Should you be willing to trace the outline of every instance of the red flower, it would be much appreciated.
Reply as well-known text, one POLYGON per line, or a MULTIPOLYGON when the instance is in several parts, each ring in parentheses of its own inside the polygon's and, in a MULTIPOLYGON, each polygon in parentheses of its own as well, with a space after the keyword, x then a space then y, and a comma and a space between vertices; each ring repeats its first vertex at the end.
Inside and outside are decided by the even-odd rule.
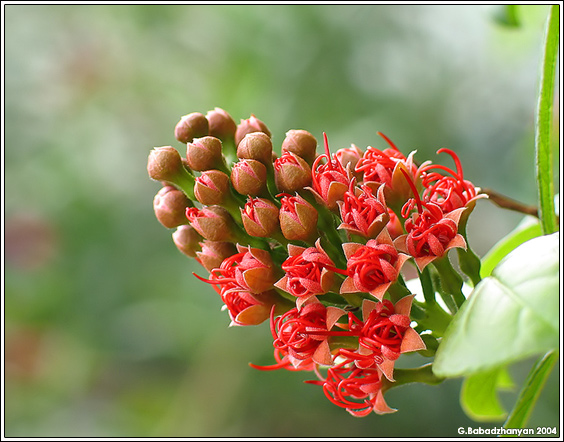
POLYGON ((204 238, 211 241, 228 241, 232 239, 232 233, 231 229, 233 224, 233 219, 227 210, 220 206, 209 206, 201 209, 194 207, 188 207, 186 210, 186 217, 194 229, 204 238))
POLYGON ((318 156, 312 166, 312 188, 308 188, 314 195, 319 202, 332 210, 337 209, 337 201, 342 200, 344 194, 348 189, 350 180, 349 175, 339 160, 331 156, 328 145, 326 134, 324 132, 325 154, 318 156), (326 159, 327 163, 321 164, 322 159, 326 159))
POLYGON ((366 245, 355 243, 346 243, 342 246, 347 259, 347 277, 341 285, 340 293, 368 292, 380 301, 389 287, 397 278, 401 268, 409 257, 397 251, 388 232, 385 228, 376 239, 369 240, 366 245))
POLYGON ((338 202, 342 221, 338 228, 347 230, 350 233, 363 236, 369 238, 374 238, 379 234, 389 221, 389 215, 384 196, 384 185, 380 186, 377 193, 377 197, 374 196, 373 191, 370 187, 364 185, 359 188, 355 186, 355 180, 353 179, 350 184, 349 189, 344 195, 344 200, 338 202))
POLYGON ((449 168, 441 165, 426 165, 421 168, 422 176, 422 182, 424 189, 422 197, 425 202, 431 202, 437 205, 442 209, 443 213, 448 213, 456 209, 464 207, 470 207, 470 211, 473 209, 476 199, 488 196, 484 194, 479 194, 480 189, 475 187, 471 182, 464 179, 462 165, 457 155, 450 149, 443 148, 438 150, 437 153, 447 152, 453 159, 456 166, 456 172, 449 168), (444 175, 436 171, 430 172, 434 169, 439 170, 446 171, 449 175, 444 175))
MULTIPOLYGON (((452 248, 466 248, 466 243, 462 235, 457 233, 460 217, 465 208, 457 209, 445 214, 438 205, 430 202, 424 203, 419 202, 419 211, 415 213, 405 221, 405 227, 407 234, 399 236, 394 242, 397 248, 413 257, 419 269, 423 270, 432 261, 443 256, 452 248)), ((408 202, 402 211, 403 215, 409 210, 410 202, 408 202)))
POLYGON ((282 352, 288 354, 288 359, 296 369, 303 364, 308 365, 312 362, 323 365, 329 365, 333 363, 328 341, 331 329, 339 318, 345 314, 344 310, 333 307, 326 307, 315 299, 310 298, 309 302, 305 303, 301 309, 294 308, 275 319, 271 316, 271 329, 274 339, 273 346, 282 352))
POLYGON ((271 289, 275 280, 272 260, 269 253, 263 250, 249 247, 245 248, 238 245, 239 253, 233 255, 223 260, 219 268, 213 269, 208 280, 198 277, 201 280, 210 284, 222 286, 221 295, 226 291, 234 288, 238 290, 246 291, 257 294, 271 289))
POLYGON ((352 415, 356 417, 361 417, 366 416, 372 412, 379 414, 384 414, 396 411, 388 406, 384 398, 382 390, 381 371, 376 369, 362 369, 357 367, 348 360, 346 360, 335 366, 327 368, 327 375, 324 379, 316 369, 316 372, 321 381, 306 381, 307 383, 321 385, 326 396, 332 403, 347 410, 352 415))
POLYGON ((410 312, 414 295, 410 295, 401 299, 394 305, 388 300, 378 302, 363 300, 362 310, 363 322, 359 321, 353 314, 349 312, 349 329, 359 336, 359 347, 357 352, 341 349, 340 354, 354 361, 359 368, 372 368, 377 366, 389 380, 393 382, 393 371, 394 363, 402 353, 423 350, 426 346, 418 333, 411 327, 410 312))
POLYGON ((370 146, 367 148, 362 157, 358 162, 355 168, 355 172, 363 174, 363 183, 369 185, 375 189, 384 183, 386 200, 393 206, 399 203, 403 203, 411 194, 411 190, 404 177, 402 171, 406 172, 416 181, 419 174, 417 166, 413 163, 413 157, 415 152, 411 152, 407 158, 403 155, 393 143, 383 134, 378 132, 392 147, 383 150, 383 151, 370 146))
POLYGON ((223 308, 227 310, 232 322, 230 326, 236 325, 240 326, 257 325, 265 321, 270 316, 270 312, 276 301, 276 294, 273 290, 255 294, 244 290, 238 287, 234 286, 221 291, 221 298, 225 305, 223 308))
POLYGON ((333 284, 334 280, 334 272, 329 269, 334 268, 334 264, 322 248, 319 240, 315 243, 315 247, 305 248, 290 244, 288 247, 289 256, 282 265, 282 270, 286 272, 284 277, 277 282, 275 286, 297 297, 297 306, 299 309, 305 301, 315 295, 321 295, 329 291, 333 284))

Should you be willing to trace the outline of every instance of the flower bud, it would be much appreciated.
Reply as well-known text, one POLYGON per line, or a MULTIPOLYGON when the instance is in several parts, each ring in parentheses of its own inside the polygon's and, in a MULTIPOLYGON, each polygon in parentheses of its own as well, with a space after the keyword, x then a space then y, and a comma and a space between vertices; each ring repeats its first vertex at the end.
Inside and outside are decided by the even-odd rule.
POLYGON ((237 125, 231 116, 224 110, 218 107, 217 107, 212 111, 210 111, 205 115, 209 123, 209 135, 213 136, 222 140, 233 139, 237 129, 237 125))
POLYGON ((209 125, 208 121, 204 115, 200 113, 195 112, 181 117, 175 128, 175 138, 182 143, 185 144, 192 141, 195 137, 202 137, 208 135, 209 131, 209 125))
POLYGON ((192 227, 204 238, 211 241, 229 241, 232 237, 232 231, 233 219, 227 210, 219 206, 210 206, 199 209, 195 207, 186 209, 186 216, 192 227))
POLYGON ((311 168, 305 160, 296 154, 290 152, 286 152, 274 162, 275 180, 276 185, 279 191, 288 193, 292 193, 302 189, 311 184, 311 168))
POLYGON ((212 241, 206 240, 201 243, 201 251, 196 252, 196 256, 204 268, 210 272, 214 269, 219 267, 224 260, 236 254, 237 252, 236 246, 230 242, 212 241))
POLYGON ((175 231, 172 235, 173 241, 178 249, 187 256, 192 257, 196 257, 201 249, 200 243, 203 239, 199 233, 190 225, 180 225, 175 231))
POLYGON ((229 176, 218 170, 210 170, 202 172, 201 176, 195 179, 194 193, 197 200, 204 205, 221 205, 229 193, 229 176))
POLYGON ((187 143, 187 150, 186 159, 191 169, 198 171, 203 171, 218 168, 220 167, 223 161, 222 152, 222 143, 218 138, 207 136, 202 138, 194 139, 192 143, 187 143))
POLYGON ((291 152, 302 158, 310 164, 313 162, 316 156, 317 140, 312 134, 304 130, 291 130, 286 133, 286 137, 282 144, 282 153, 287 152, 291 152))
POLYGON ((148 160, 147 169, 150 178, 157 181, 174 182, 177 177, 183 172, 183 166, 182 159, 178 151, 174 148, 170 146, 163 146, 161 147, 156 147, 150 152, 148 160))
POLYGON ((262 132, 254 132, 249 134, 248 134, 238 143, 237 150, 237 157, 241 159, 253 159, 259 161, 265 165, 272 164, 272 141, 268 135, 262 132))
POLYGON ((286 195, 281 200, 282 206, 279 213, 280 225, 284 237, 289 240, 298 240, 307 241, 317 234, 317 227, 318 213, 316 209, 302 197, 298 195, 294 196, 286 195))
POLYGON ((237 146, 244 137, 248 134, 255 132, 261 132, 266 134, 270 139, 271 133, 267 127, 262 121, 258 119, 253 115, 248 119, 244 120, 242 119, 240 123, 237 127, 235 135, 235 142, 237 146))
POLYGON ((188 223, 185 216, 186 208, 190 205, 190 201, 183 192, 171 186, 165 186, 158 192, 154 198, 153 204, 156 217, 163 226, 168 228, 172 228, 188 223))
POLYGON ((250 197, 241 212, 243 224, 246 231, 249 235, 256 237, 269 237, 273 233, 279 229, 279 209, 274 203, 269 200, 261 198, 254 198, 250 197))
POLYGON ((231 173, 231 181, 236 191, 243 195, 256 196, 262 193, 266 189, 267 173, 266 166, 257 160, 245 159, 234 164, 231 173))
POLYGON ((334 155, 336 159, 340 162, 343 168, 347 169, 349 166, 349 170, 354 174, 358 181, 362 180, 362 173, 354 173, 355 167, 363 155, 363 153, 356 145, 352 144, 350 148, 342 148, 336 151, 334 155))

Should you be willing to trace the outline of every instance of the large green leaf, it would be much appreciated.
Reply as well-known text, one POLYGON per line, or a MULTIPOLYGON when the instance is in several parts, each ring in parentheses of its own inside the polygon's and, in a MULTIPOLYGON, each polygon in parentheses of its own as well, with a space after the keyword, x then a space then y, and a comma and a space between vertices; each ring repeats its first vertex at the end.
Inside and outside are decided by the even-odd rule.
POLYGON ((511 379, 505 367, 501 367, 489 371, 477 373, 466 378, 463 383, 461 391, 461 404, 466 414, 476 421, 496 421, 502 419, 508 414, 501 405, 497 397, 497 391, 501 389, 509 389, 513 387, 511 379))
POLYGON ((493 270, 506 255, 523 243, 531 239, 542 235, 542 231, 540 223, 537 217, 526 216, 512 232, 507 235, 492 247, 488 253, 483 257, 480 269, 480 274, 482 278, 490 276, 493 270))
POLYGON ((471 374, 486 370, 558 347, 559 331, 559 233, 528 240, 511 252, 494 270, 491 276, 484 279, 478 284, 450 324, 438 349, 433 367, 434 372, 437 376, 452 377, 471 374))

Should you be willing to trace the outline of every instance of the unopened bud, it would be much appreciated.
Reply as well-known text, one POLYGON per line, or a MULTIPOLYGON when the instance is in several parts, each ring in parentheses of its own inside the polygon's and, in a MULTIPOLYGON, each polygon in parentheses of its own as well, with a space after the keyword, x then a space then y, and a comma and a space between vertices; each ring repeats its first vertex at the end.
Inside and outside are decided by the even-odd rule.
POLYGON ((277 187, 280 192, 293 193, 311 184, 311 168, 306 161, 306 160, 291 152, 286 152, 274 162, 275 182, 277 187))
POLYGON ((195 112, 181 117, 175 128, 175 138, 183 144, 190 142, 195 138, 205 136, 209 134, 209 125, 208 121, 204 115, 200 113, 195 112))
POLYGON ((269 200, 262 198, 252 198, 251 196, 245 205, 244 209, 241 209, 242 220, 246 231, 249 235, 256 237, 268 237, 278 230, 279 226, 279 209, 274 203, 269 200))
POLYGON ((186 224, 178 227, 172 235, 173 241, 177 248, 184 254, 190 257, 196 257, 198 253, 201 249, 200 243, 203 239, 199 233, 191 226, 186 224))
POLYGON ((201 243, 201 251, 195 253, 203 267, 210 272, 215 268, 219 268, 221 264, 225 259, 230 257, 237 253, 236 247, 232 242, 212 241, 206 240, 201 243))
POLYGON ((165 186, 158 192, 154 198, 153 204, 156 217, 163 226, 169 228, 173 228, 185 224, 188 222, 185 216, 186 208, 190 205, 190 201, 183 192, 171 186, 165 186))
POLYGON ((186 159, 191 169, 198 171, 202 171, 219 168, 223 162, 222 151, 222 144, 219 139, 211 136, 206 136, 206 137, 194 139, 192 143, 187 143, 187 150, 186 159))
POLYGON ((157 181, 174 182, 178 176, 183 172, 183 165, 181 157, 178 151, 174 148, 170 146, 163 146, 161 147, 156 147, 150 152, 147 165, 148 174, 152 179, 157 181))
POLYGON ((211 241, 229 241, 232 237, 232 229, 234 221, 227 210, 219 206, 210 206, 199 209, 194 207, 186 209, 186 216, 191 226, 195 228, 198 233, 204 238, 211 241))
POLYGON ((310 133, 304 130, 291 130, 286 133, 286 137, 282 144, 282 153, 287 152, 292 152, 305 160, 311 165, 316 156, 317 142, 316 138, 310 133))
POLYGON ((255 132, 247 134, 238 144, 237 149, 237 157, 241 159, 253 159, 259 161, 265 165, 272 164, 272 142, 269 135, 262 132, 255 132))
POLYGON ((286 195, 281 200, 282 206, 280 210, 280 227, 285 238, 289 240, 298 240, 307 241, 312 239, 317 233, 317 226, 318 214, 316 209, 302 197, 298 195, 294 196, 286 195))
POLYGON ((243 159, 233 165, 231 173, 231 181, 235 190, 242 195, 257 196, 263 192, 266 188, 267 174, 266 166, 257 160, 249 159, 243 159))
POLYGON ((226 198, 229 194, 229 176, 218 170, 210 170, 202 172, 201 176, 195 179, 194 193, 197 200, 204 205, 220 205, 226 198))
POLYGON ((222 140, 233 139, 237 129, 237 125, 231 116, 224 110, 218 107, 216 107, 213 111, 209 111, 206 115, 209 125, 209 135, 216 137, 222 140))
POLYGON ((237 146, 246 135, 255 132, 261 132, 266 134, 270 139, 271 133, 267 127, 262 121, 258 119, 253 115, 248 119, 244 120, 242 119, 240 123, 237 127, 235 135, 235 142, 237 146))

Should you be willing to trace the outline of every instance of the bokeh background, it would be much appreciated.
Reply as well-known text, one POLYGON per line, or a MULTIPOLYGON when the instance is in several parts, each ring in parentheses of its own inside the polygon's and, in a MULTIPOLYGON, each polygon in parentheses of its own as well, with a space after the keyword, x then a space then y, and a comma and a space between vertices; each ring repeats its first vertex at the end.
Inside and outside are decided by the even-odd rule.
MULTIPOLYGON (((398 413, 357 419, 328 402, 319 387, 302 383, 310 375, 284 371, 260 372, 246 365, 272 363, 272 345, 268 325, 228 328, 229 320, 214 290, 191 275, 202 270, 175 248, 169 232, 155 220, 151 202, 159 187, 146 174, 146 157, 153 146, 172 145, 183 151, 172 132, 181 115, 223 107, 238 121, 254 114, 269 126, 277 149, 288 129, 307 129, 319 139, 325 130, 332 150, 355 145, 385 147, 376 131, 385 133, 406 153, 417 148, 417 158, 450 165, 448 156, 435 156, 436 149, 447 146, 459 153, 468 179, 529 204, 536 204, 534 165, 534 114, 547 6, 518 7, 520 27, 504 26, 500 6, 277 5, 4 5, 5 35, 5 311, 5 436, 14 437, 207 437, 456 437, 458 427, 490 427, 501 423, 472 423, 459 406, 460 379, 449 380, 439 386, 413 385, 390 391, 386 400, 398 413)), ((469 234, 472 247, 482 256, 523 218, 481 200, 470 221, 469 234)), ((560 422, 558 371, 553 372, 529 424, 553 426, 560 422)), ((519 388, 532 363, 530 359, 510 368, 519 388)), ((501 395, 502 402, 511 409, 518 389, 501 395)), ((407 364, 423 362, 418 356, 404 356, 407 364)))

